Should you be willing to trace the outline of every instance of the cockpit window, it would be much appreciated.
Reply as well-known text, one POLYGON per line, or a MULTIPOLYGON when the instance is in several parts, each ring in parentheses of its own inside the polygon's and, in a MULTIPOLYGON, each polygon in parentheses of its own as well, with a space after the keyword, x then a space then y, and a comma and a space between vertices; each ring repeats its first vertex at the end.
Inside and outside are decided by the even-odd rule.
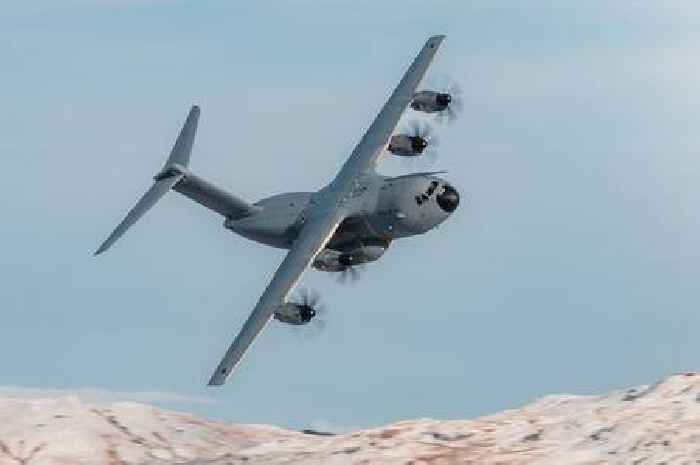
POLYGON ((457 191, 452 186, 445 184, 441 193, 437 195, 436 199, 439 206, 447 213, 451 213, 458 207, 459 203, 459 195, 457 191))
POLYGON ((439 185, 439 182, 434 180, 433 180, 428 188, 427 189, 426 193, 427 191, 428 196, 432 196, 436 189, 439 185))

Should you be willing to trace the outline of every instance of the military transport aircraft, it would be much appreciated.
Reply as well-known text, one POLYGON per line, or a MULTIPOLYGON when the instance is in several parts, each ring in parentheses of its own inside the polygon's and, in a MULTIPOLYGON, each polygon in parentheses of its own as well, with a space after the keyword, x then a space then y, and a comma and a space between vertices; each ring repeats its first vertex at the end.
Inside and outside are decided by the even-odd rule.
POLYGON ((307 324, 317 315, 312 301, 293 302, 287 298, 308 267, 330 272, 345 272, 353 267, 379 259, 393 240, 424 233, 446 220, 457 209, 460 199, 457 190, 434 173, 416 173, 395 177, 380 176, 374 169, 385 150, 397 156, 419 157, 430 143, 430 138, 419 133, 392 135, 407 107, 417 111, 437 114, 455 111, 457 97, 444 92, 417 89, 444 38, 438 35, 429 38, 372 124, 334 179, 319 191, 276 195, 251 204, 209 183, 189 171, 189 160, 200 113, 199 107, 193 106, 163 168, 154 178, 154 183, 95 253, 97 255, 105 251, 171 188, 223 216, 224 227, 247 238, 270 246, 289 250, 260 299, 211 377, 208 385, 222 385, 240 361, 255 338, 272 318, 291 324, 307 324))

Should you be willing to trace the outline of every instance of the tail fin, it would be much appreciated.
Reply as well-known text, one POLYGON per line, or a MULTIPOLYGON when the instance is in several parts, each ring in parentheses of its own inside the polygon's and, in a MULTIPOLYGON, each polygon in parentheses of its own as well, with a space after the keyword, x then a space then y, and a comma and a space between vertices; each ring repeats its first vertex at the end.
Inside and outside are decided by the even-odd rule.
POLYGON ((222 190, 189 172, 189 163, 201 108, 197 106, 192 106, 182 129, 163 168, 154 178, 155 183, 142 197, 93 255, 99 255, 111 247, 129 228, 161 199, 171 188, 227 218, 238 219, 260 212, 260 207, 249 204, 243 200, 222 190))
POLYGON ((172 166, 180 166, 186 169, 189 165, 190 157, 200 114, 200 108, 196 105, 191 108, 183 127, 178 137, 167 161, 165 167, 172 166))
POLYGON ((155 183, 142 197, 110 235, 100 246, 94 254, 99 255, 108 249, 140 218, 186 175, 201 108, 197 106, 192 106, 184 125, 162 170, 154 177, 155 183))

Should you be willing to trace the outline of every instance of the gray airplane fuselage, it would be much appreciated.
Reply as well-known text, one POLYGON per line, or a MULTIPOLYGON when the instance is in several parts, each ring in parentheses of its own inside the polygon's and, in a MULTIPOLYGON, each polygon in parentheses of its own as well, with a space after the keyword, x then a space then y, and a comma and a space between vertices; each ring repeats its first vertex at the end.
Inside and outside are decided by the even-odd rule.
POLYGON ((460 102, 450 94, 418 88, 445 35, 429 37, 378 114, 329 184, 315 192, 296 192, 274 195, 253 204, 210 183, 190 171, 190 160, 201 109, 193 105, 163 167, 154 177, 150 187, 97 249, 95 255, 104 253, 149 210, 170 191, 178 192, 223 217, 226 228, 246 238, 270 246, 289 250, 211 377, 208 384, 218 386, 224 383, 256 338, 271 319, 294 325, 308 324, 316 315, 317 300, 309 293, 299 301, 290 296, 309 266, 327 272, 338 272, 341 280, 358 275, 355 266, 378 260, 396 239, 422 234, 440 225, 458 208, 460 200, 458 191, 434 172, 415 173, 396 177, 383 176, 375 172, 380 160, 387 152, 397 156, 412 157, 424 155, 424 150, 437 142, 428 128, 418 123, 411 125, 409 133, 395 133, 406 108, 451 119, 460 102))
MULTIPOLYGON (((362 199, 362 213, 344 220, 326 248, 341 251, 351 251, 360 245, 377 244, 387 247, 392 240, 425 233, 445 221, 458 206, 459 194, 451 185, 441 178, 431 175, 418 174, 396 177, 375 176, 358 187, 356 195, 362 199)), ((305 210, 316 194, 309 192, 295 192, 275 195, 259 201, 253 205, 260 209, 257 213, 237 220, 227 219, 224 224, 226 228, 244 237, 273 247, 290 248, 303 224, 305 210)))

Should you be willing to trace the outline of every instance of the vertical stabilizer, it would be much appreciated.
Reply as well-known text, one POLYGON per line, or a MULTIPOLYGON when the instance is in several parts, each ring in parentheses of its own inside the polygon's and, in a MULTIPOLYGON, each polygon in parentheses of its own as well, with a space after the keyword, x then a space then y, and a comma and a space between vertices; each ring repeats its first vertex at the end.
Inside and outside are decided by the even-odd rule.
POLYGON ((190 111, 179 135, 172 149, 169 157, 166 163, 165 167, 176 165, 186 168, 189 166, 190 157, 198 124, 198 120, 201 112, 199 106, 193 106, 190 111))

